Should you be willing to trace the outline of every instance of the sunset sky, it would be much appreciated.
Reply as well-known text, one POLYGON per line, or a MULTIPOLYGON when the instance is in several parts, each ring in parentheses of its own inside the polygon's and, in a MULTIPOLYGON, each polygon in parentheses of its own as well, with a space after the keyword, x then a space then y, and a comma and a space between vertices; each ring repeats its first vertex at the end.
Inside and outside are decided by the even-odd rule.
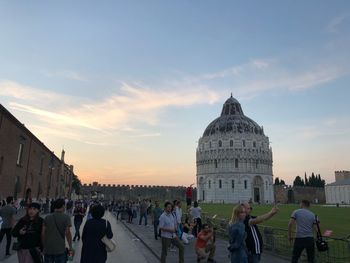
POLYGON ((0 1, 0 102, 42 141, 59 156, 62 148, 66 149, 66 162, 74 165, 76 174, 86 183, 92 182, 124 184, 188 185, 195 182, 196 167, 195 156, 197 142, 207 125, 220 114, 222 105, 232 92, 234 97, 239 100, 246 115, 264 127, 265 133, 270 139, 274 157, 274 174, 291 184, 296 175, 319 173, 329 183, 334 181, 334 170, 350 170, 350 1, 85 1, 0 1))

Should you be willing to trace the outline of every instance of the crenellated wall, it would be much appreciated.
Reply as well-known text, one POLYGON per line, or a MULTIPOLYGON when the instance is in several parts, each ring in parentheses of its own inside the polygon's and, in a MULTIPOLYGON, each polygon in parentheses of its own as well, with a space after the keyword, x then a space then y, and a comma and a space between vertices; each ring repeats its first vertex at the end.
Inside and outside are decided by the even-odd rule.
MULTIPOLYGON (((103 193, 103 199, 108 200, 137 200, 146 198, 153 200, 159 200, 163 201, 168 200, 185 200, 185 195, 186 187, 182 186, 164 186, 136 185, 132 185, 98 184, 96 181, 92 184, 84 184, 81 190, 81 194, 85 197, 91 198, 91 196, 97 194, 101 199, 103 193)), ((193 191, 193 200, 196 200, 196 188, 193 191)))

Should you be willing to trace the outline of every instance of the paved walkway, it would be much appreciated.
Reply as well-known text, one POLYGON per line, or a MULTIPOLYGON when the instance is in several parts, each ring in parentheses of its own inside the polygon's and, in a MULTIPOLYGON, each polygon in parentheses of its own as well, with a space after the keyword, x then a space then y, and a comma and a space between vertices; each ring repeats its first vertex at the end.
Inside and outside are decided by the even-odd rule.
MULTIPOLYGON (((117 249, 113 252, 108 254, 108 258, 107 263, 154 263, 159 262, 161 251, 161 240, 154 240, 153 225, 138 225, 138 220, 134 219, 134 224, 129 224, 124 221, 116 220, 113 214, 106 212, 105 218, 108 219, 111 224, 114 235, 114 239, 117 243, 117 249)), ((228 263, 229 261, 226 247, 228 242, 218 237, 216 243, 217 247, 215 259, 218 263, 228 263)), ((185 262, 192 263, 196 263, 196 256, 194 250, 194 240, 191 240, 190 244, 185 245, 185 262)), ((5 250, 5 240, 2 241, 0 248, 0 262, 7 263, 14 263, 18 262, 16 252, 12 250, 12 254, 9 258, 4 258, 5 250)), ((289 262, 276 256, 264 253, 261 263, 284 263, 289 262)), ((78 263, 80 260, 82 241, 78 241, 73 243, 74 248, 76 252, 73 263, 78 263)), ((178 263, 178 251, 168 253, 167 263, 178 263)), ((73 235, 74 228, 72 228, 72 233, 73 235)), ((148 222, 151 222, 150 217, 148 222)), ((85 223, 85 218, 83 223, 85 223)), ((83 229, 83 224, 81 230, 83 229)))
MULTIPOLYGON (((107 212, 104 218, 106 218, 111 224, 114 235, 114 239, 117 244, 117 249, 111 253, 108 253, 107 263, 148 263, 153 263, 158 262, 158 259, 137 239, 135 237, 121 222, 117 222, 113 215, 107 212)), ((5 248, 4 244, 1 244, 1 255, 0 262, 7 263, 17 263, 18 261, 17 256, 15 251, 12 251, 12 255, 6 259, 4 256, 5 252, 5 248)), ((75 242, 73 242, 73 246, 76 252, 76 254, 72 262, 76 263, 80 262, 81 250, 82 244, 82 240, 75 242)), ((72 235, 74 230, 74 226, 72 229, 72 235)), ((81 230, 82 232, 83 227, 82 225, 81 230)), ((85 219, 83 223, 85 223, 85 219)))
MULTIPOLYGON (((153 225, 148 224, 147 226, 143 225, 138 225, 138 220, 134 219, 134 223, 132 224, 127 223, 124 221, 117 221, 122 222, 125 226, 127 228, 156 255, 159 261, 161 254, 161 243, 160 239, 154 240, 153 225)), ((214 259, 219 263, 226 263, 230 262, 228 256, 227 245, 227 241, 217 237, 216 244, 216 251, 214 259)), ((188 245, 184 245, 185 251, 185 262, 196 262, 196 255, 194 250, 194 246, 195 240, 191 240, 188 245)), ((262 258, 261 263, 285 263, 290 262, 278 257, 270 254, 264 253, 262 258)), ((167 258, 167 263, 178 263, 178 249, 174 252, 169 252, 167 258)), ((151 222, 150 218, 148 218, 148 222, 151 222)))

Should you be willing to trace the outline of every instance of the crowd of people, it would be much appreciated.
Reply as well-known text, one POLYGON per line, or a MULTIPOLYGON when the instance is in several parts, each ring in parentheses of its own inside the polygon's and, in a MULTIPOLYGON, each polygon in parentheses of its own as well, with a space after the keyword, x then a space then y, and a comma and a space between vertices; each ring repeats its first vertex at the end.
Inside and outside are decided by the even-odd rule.
POLYGON ((81 263, 106 263, 107 255, 106 247, 102 240, 104 237, 111 240, 113 236, 111 224, 103 218, 105 211, 105 206, 98 202, 91 202, 89 205, 87 202, 77 201, 74 203, 70 200, 58 199, 50 202, 49 207, 50 214, 45 215, 43 206, 38 202, 31 202, 26 205, 25 215, 16 222, 15 216, 17 212, 12 197, 8 197, 5 204, 0 209, 1 226, 0 243, 5 234, 7 238, 6 249, 6 256, 10 256, 12 236, 18 239, 12 245, 12 250, 16 250, 19 263, 64 263, 73 259, 74 254, 73 243, 82 239, 81 263), (87 211, 90 217, 85 223, 81 236, 80 233, 80 228, 87 211), (72 216, 75 229, 75 233, 73 239, 71 234, 72 220, 72 216), (39 214, 43 211, 44 217, 39 214))
MULTIPOLYGON (((66 262, 74 256, 73 243, 82 240, 81 263, 104 263, 107 259, 107 250, 102 238, 113 239, 112 224, 103 218, 106 210, 113 212, 118 220, 124 220, 130 224, 136 223, 147 226, 151 218, 155 240, 161 240, 161 262, 165 263, 169 250, 178 250, 179 263, 184 262, 184 246, 194 241, 194 250, 197 256, 197 262, 215 262, 216 242, 216 230, 213 224, 202 223, 202 211, 197 201, 192 203, 191 198, 186 198, 186 209, 183 210, 181 200, 166 201, 162 207, 158 201, 153 202, 149 199, 124 201, 101 202, 81 200, 74 201, 59 199, 44 203, 34 202, 26 204, 25 215, 16 222, 15 217, 17 208, 12 197, 8 197, 0 210, 0 243, 6 235, 6 255, 10 255, 12 236, 18 239, 11 248, 17 251, 18 263, 61 263, 66 262), (81 226, 86 215, 86 221, 81 235, 81 226), (72 220, 74 225, 74 235, 71 234, 72 220)), ((272 207, 271 211, 265 214, 257 216, 252 215, 252 202, 244 202, 234 207, 227 231, 229 240, 227 248, 231 263, 260 263, 263 247, 262 236, 257 225, 271 218, 279 212, 277 206, 272 207)), ((302 200, 300 209, 293 211, 288 227, 288 238, 293 244, 292 262, 298 262, 302 251, 306 249, 308 257, 308 262, 314 262, 314 237, 313 229, 315 222, 315 216, 309 209, 310 203, 306 200, 302 200), (296 237, 292 236, 293 225, 297 226, 296 237)))

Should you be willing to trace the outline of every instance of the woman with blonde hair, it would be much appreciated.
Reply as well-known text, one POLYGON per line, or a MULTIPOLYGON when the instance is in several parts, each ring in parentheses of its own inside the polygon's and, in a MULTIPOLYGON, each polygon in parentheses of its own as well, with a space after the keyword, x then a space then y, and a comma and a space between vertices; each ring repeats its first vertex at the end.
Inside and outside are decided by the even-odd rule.
POLYGON ((234 207, 229 226, 228 232, 229 238, 229 242, 228 249, 230 253, 231 263, 248 263, 247 248, 246 250, 245 242, 246 234, 245 229, 244 220, 246 216, 246 212, 245 207, 241 205, 236 205, 238 206, 234 207))

